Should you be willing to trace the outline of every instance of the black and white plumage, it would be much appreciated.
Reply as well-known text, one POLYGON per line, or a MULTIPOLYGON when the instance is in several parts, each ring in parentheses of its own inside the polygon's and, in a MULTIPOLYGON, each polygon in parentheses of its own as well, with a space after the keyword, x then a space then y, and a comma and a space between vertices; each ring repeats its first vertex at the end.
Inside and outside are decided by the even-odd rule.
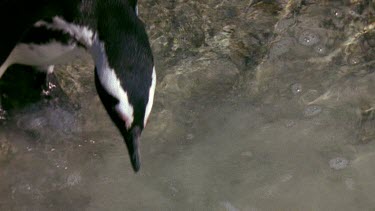
POLYGON ((156 77, 152 53, 144 25, 137 15, 137 0, 36 0, 32 1, 26 0, 0 0, 0 25, 4 30, 0 34, 0 78, 9 66, 16 63, 40 67, 52 72, 54 64, 65 63, 75 56, 77 51, 84 50, 91 54, 95 64, 95 83, 100 98, 109 115, 118 128, 125 140, 133 168, 136 172, 140 169, 139 137, 146 124, 151 111, 155 91, 156 77))

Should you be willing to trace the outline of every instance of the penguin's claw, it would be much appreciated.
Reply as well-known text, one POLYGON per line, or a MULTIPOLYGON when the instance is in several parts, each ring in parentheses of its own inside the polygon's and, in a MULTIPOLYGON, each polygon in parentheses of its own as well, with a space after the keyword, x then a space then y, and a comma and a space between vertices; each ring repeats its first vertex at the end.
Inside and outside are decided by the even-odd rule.
POLYGON ((48 72, 46 75, 46 82, 42 90, 42 96, 47 97, 47 98, 51 97, 51 94, 56 87, 56 85, 55 84, 50 81, 52 81, 51 78, 52 77, 51 74, 53 74, 48 72))

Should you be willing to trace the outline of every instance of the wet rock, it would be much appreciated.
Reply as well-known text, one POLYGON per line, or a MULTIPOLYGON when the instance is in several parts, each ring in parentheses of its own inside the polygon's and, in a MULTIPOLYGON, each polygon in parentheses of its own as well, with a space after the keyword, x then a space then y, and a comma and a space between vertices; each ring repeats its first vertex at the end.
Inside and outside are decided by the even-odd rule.
POLYGON ((281 9, 276 2, 269 3, 261 2, 255 6, 257 9, 250 10, 243 14, 243 15, 237 24, 235 29, 231 37, 229 49, 230 49, 230 56, 231 60, 235 63, 240 70, 248 70, 259 64, 268 51, 266 46, 272 38, 274 25, 277 23, 277 18, 275 18, 275 13, 279 12, 281 9), (259 17, 263 17, 261 21, 253 21, 259 17))
POLYGON ((295 20, 292 18, 288 19, 283 19, 277 22, 277 24, 275 26, 275 32, 279 34, 281 34, 285 32, 290 29, 290 28, 294 23, 295 25, 295 20))
MULTIPOLYGON (((293 100, 286 105, 288 117, 266 113, 270 117, 268 127, 278 123, 288 128, 278 129, 277 133, 294 130, 307 129, 299 122, 300 113, 295 113, 297 106, 305 106, 304 117, 316 116, 328 105, 334 111, 346 104, 356 108, 360 100, 366 100, 371 106, 375 101, 373 80, 374 34, 370 31, 360 34, 373 18, 369 1, 322 1, 312 0, 242 1, 238 0, 228 1, 215 0, 199 1, 180 0, 176 1, 147 0, 139 2, 140 17, 146 24, 155 57, 158 77, 154 110, 148 126, 143 136, 147 140, 154 140, 159 144, 146 143, 153 148, 145 151, 145 161, 151 157, 147 152, 157 152, 161 160, 164 156, 176 151, 174 144, 160 151, 157 147, 170 140, 196 139, 206 127, 192 129, 199 114, 190 115, 188 110, 192 107, 204 112, 206 108, 205 99, 215 99, 214 103, 219 103, 223 95, 230 94, 229 100, 234 101, 232 93, 253 104, 263 104, 267 99, 273 106, 293 93, 299 97, 301 105, 293 100), (239 85, 234 90, 233 85, 237 80, 239 85), (274 120, 287 120, 280 123, 274 120)), ((85 203, 91 203, 93 207, 108 203, 106 194, 121 191, 110 187, 120 181, 131 184, 132 177, 116 177, 124 172, 115 172, 116 178, 104 181, 107 188, 86 197, 74 196, 74 191, 83 182, 83 175, 97 175, 86 169, 98 165, 97 153, 84 151, 89 147, 97 147, 99 140, 95 144, 75 145, 80 152, 86 152, 93 163, 80 169, 87 172, 69 172, 75 165, 73 161, 81 159, 69 159, 62 153, 63 149, 56 146, 47 149, 50 157, 36 161, 29 172, 39 172, 34 178, 40 178, 40 184, 48 184, 42 188, 30 182, 27 175, 13 181, 16 199, 9 200, 15 210, 21 207, 17 195, 30 195, 27 190, 27 183, 31 190, 41 190, 49 209, 85 209, 85 203), (48 175, 33 168, 48 159, 47 170, 58 172, 48 175)), ((197 151, 193 146, 181 151, 173 162, 166 165, 151 161, 145 169, 145 175, 151 174, 176 179, 176 184, 169 185, 166 191, 181 202, 182 197, 192 198, 192 203, 197 209, 209 207, 212 198, 226 199, 221 202, 214 201, 215 205, 226 210, 237 210, 252 203, 241 198, 232 202, 219 193, 229 187, 220 187, 219 182, 229 175, 223 175, 207 159, 193 160, 187 164, 177 162, 197 151), (188 194, 201 192, 202 183, 218 189, 212 197, 205 194, 194 196, 188 194), (166 169, 176 164, 178 174, 164 174, 166 169), (201 177, 212 173, 214 177, 208 182, 201 177), (184 182, 184 188, 179 188, 180 180, 184 182)), ((292 182, 293 174, 285 174, 282 170, 290 170, 291 165, 274 165, 270 160, 284 158, 286 152, 267 148, 259 135, 248 139, 254 141, 249 149, 262 147, 260 151, 277 152, 259 156, 238 147, 235 155, 242 159, 248 160, 255 156, 254 163, 242 162, 230 166, 236 171, 222 171, 231 173, 231 177, 249 185, 256 184, 255 188, 238 189, 238 183, 230 187, 237 193, 248 193, 262 199, 279 198, 283 186, 278 185, 292 182), (275 172, 280 176, 275 186, 269 178, 275 172), (260 169, 248 167, 260 161, 260 169), (244 163, 245 168, 236 169, 244 163), (260 191, 252 193, 258 187, 260 191)), ((25 113, 18 127, 37 133, 41 137, 60 138, 80 130, 73 112, 63 107, 25 113)), ((57 67, 62 71, 57 71, 62 87, 72 101, 99 113, 100 101, 85 101, 80 99, 88 94, 96 95, 92 79, 93 69, 92 61, 57 67)), ((370 184, 374 174, 370 167, 373 159, 373 154, 369 157, 361 157, 350 163, 359 177, 352 181, 346 179, 344 184, 350 190, 356 187, 353 181, 359 181, 363 184, 370 184)), ((155 183, 142 183, 143 178, 138 179, 148 191, 143 197, 153 199, 161 197, 159 205, 173 207, 173 200, 165 199, 165 194, 153 193, 157 184, 158 176, 155 183)), ((332 169, 341 169, 349 165, 345 158, 336 158, 327 163, 332 169)), ((134 200, 134 208, 132 203, 124 205, 121 200, 114 199, 121 209, 148 210, 134 200)), ((96 122, 106 121, 103 115, 95 115, 97 119, 85 125, 90 134, 98 129, 96 122)), ((362 122, 367 131, 364 136, 373 138, 371 119, 362 122)), ((38 146, 29 144, 27 156, 38 154, 38 146)), ((254 201, 261 209, 268 210, 276 207, 271 205, 257 202, 255 197, 254 201)), ((213 147, 201 148, 196 152, 206 156, 213 147)), ((117 162, 105 162, 105 169, 115 169, 117 162)), ((5 182, 19 174, 19 170, 1 179, 5 182)), ((246 129, 253 127, 246 122, 238 125, 246 129)), ((293 209, 306 209, 306 203, 298 207, 298 202, 293 209)), ((110 157, 124 159, 111 151, 110 157)), ((331 140, 322 138, 323 146, 331 140)), ((21 172, 31 163, 28 158, 26 163, 21 172)), ((30 205, 23 208, 41 210, 30 205)), ((289 194, 301 191, 292 188, 289 194)), ((4 194, 9 192, 4 182, 4 194)), ((280 113, 280 109, 276 109, 270 113, 280 113)), ((239 139, 240 144, 250 141, 239 139)), ((231 113, 221 115, 232 118, 231 113)), ((250 121, 260 124, 250 116, 250 121)), ((219 164, 227 167, 226 161, 219 164)))
POLYGON ((287 38, 276 42, 277 43, 272 44, 272 45, 270 49, 270 53, 269 54, 271 59, 275 58, 284 54, 288 52, 292 48, 294 44, 294 40, 291 38, 287 38))
POLYGON ((87 95, 92 93, 96 93, 93 77, 94 77, 94 67, 93 62, 90 55, 86 53, 82 53, 80 58, 76 60, 71 63, 63 65, 58 65, 54 68, 56 69, 55 74, 56 74, 59 86, 69 98, 69 101, 73 104, 77 104, 82 105, 82 101, 87 101, 82 98, 87 95))
POLYGON ((159 91, 165 94, 173 95, 175 100, 182 99, 190 96, 194 92, 202 92, 209 87, 216 87, 220 90, 230 86, 234 78, 239 72, 236 66, 232 63, 228 61, 220 59, 219 55, 213 54, 208 54, 197 58, 190 58, 182 61, 177 65, 170 68, 165 76, 161 81, 158 87, 159 91))

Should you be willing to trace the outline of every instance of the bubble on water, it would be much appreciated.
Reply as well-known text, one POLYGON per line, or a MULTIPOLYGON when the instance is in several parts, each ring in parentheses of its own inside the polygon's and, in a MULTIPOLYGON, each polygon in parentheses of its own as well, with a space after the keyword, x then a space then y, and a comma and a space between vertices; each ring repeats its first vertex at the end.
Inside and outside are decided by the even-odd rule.
POLYGON ((300 83, 296 83, 291 85, 291 90, 294 95, 296 95, 302 92, 302 85, 300 83))
POLYGON ((306 107, 303 113, 305 117, 310 117, 318 115, 320 112, 321 114, 322 108, 320 106, 316 105, 311 105, 307 107, 306 107))
POLYGON ((318 34, 314 33, 313 31, 307 30, 303 32, 302 32, 298 40, 301 45, 308 46, 312 46, 320 42, 320 38, 318 34))
POLYGON ((343 11, 337 8, 335 8, 331 10, 331 14, 336 18, 342 18, 344 14, 345 13, 341 12, 343 11))
POLYGON ((320 45, 320 44, 316 46, 315 45, 314 50, 315 52, 321 55, 325 55, 327 51, 327 49, 324 45, 320 45))
POLYGON ((348 166, 349 162, 348 160, 342 157, 336 157, 338 158, 334 158, 329 161, 329 164, 330 168, 337 170, 345 169, 348 166))
POLYGON ((360 57, 356 56, 350 56, 348 59, 348 64, 351 65, 356 65, 360 63, 361 61, 360 57))

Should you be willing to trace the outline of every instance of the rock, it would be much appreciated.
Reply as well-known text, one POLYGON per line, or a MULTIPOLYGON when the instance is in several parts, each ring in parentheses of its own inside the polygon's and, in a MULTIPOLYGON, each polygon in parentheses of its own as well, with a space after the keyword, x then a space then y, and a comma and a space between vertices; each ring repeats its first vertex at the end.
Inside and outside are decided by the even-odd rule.
POLYGON ((166 75, 161 80, 157 88, 161 93, 170 95, 175 100, 187 98, 194 92, 203 92, 209 87, 217 87, 217 90, 223 90, 226 88, 230 87, 239 71, 235 65, 229 61, 223 60, 216 53, 209 53, 202 56, 183 60, 175 66, 168 69, 166 75))

